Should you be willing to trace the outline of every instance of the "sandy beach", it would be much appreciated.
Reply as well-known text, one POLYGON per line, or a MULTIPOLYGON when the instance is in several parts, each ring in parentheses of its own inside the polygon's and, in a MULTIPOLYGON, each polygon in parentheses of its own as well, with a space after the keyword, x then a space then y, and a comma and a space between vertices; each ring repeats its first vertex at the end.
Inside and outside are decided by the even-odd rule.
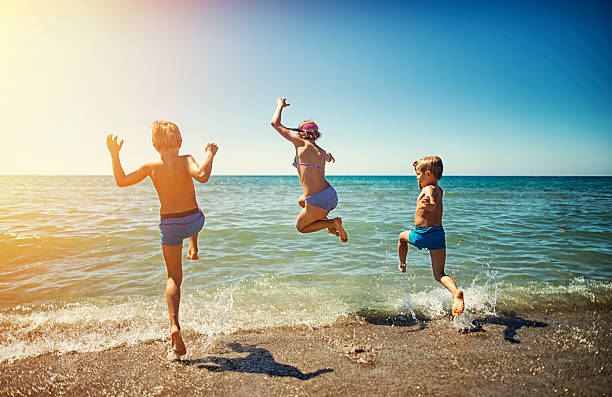
POLYGON ((52 354, 0 364, 0 395, 234 395, 243 396, 266 395, 445 395, 610 395, 612 388, 610 337, 612 311, 605 308, 598 311, 566 313, 500 313, 496 316, 478 317, 476 329, 465 333, 458 332, 449 320, 419 321, 397 318, 382 320, 355 317, 344 319, 330 326, 277 328, 222 335, 210 343, 200 341, 203 336, 186 334, 185 339, 190 350, 187 358, 180 362, 167 360, 167 341, 155 341, 90 353, 52 354))

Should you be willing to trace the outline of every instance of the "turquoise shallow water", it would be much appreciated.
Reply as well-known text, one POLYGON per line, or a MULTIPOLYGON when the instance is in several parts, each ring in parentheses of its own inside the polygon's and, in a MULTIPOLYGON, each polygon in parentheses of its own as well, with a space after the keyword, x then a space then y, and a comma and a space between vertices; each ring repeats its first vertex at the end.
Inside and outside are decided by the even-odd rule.
MULTIPOLYGON (((331 215, 342 217, 350 239, 346 245, 323 231, 303 236, 295 230, 294 221, 300 209, 296 201, 301 192, 296 176, 214 176, 209 183, 197 186, 198 201, 208 219, 200 236, 200 261, 185 261, 181 314, 183 327, 204 335, 270 326, 302 324, 327 324, 343 316, 354 314, 373 316, 413 315, 420 319, 448 316, 452 301, 449 293, 432 279, 428 252, 409 249, 407 274, 397 272, 397 233, 411 227, 418 188, 414 177, 328 177, 339 193, 339 206, 331 215)), ((112 177, 70 177, 0 176, 0 327, 6 337, 0 344, 0 360, 31 356, 51 351, 85 351, 167 337, 167 318, 164 293, 165 270, 159 242, 157 197, 150 181, 123 190, 115 186, 112 177)), ((468 312, 473 315, 489 314, 499 310, 582 310, 612 306, 612 177, 444 177, 444 225, 447 237, 447 271, 465 291, 468 312)))

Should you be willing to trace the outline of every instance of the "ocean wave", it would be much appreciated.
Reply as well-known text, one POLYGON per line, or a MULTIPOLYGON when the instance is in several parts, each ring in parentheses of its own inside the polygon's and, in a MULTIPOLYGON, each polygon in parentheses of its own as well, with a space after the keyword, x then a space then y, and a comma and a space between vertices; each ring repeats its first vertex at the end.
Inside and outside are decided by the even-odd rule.
MULTIPOLYGON (((341 318, 356 315, 371 319, 405 316, 421 321, 449 317, 453 299, 447 290, 439 286, 412 292, 390 291, 370 299, 374 302, 365 305, 354 298, 347 298, 334 289, 306 288, 302 285, 271 276, 234 283, 230 286, 207 292, 200 291, 183 294, 181 309, 181 323, 184 330, 201 336, 195 343, 211 345, 216 335, 270 327, 307 325, 312 326, 330 325, 341 318)), ((0 312, 0 329, 5 337, 0 343, 0 361, 9 361, 50 353, 86 352, 96 351, 153 340, 168 340, 167 308, 163 296, 155 297, 132 297, 121 299, 90 299, 80 302, 17 306, 0 312)), ((573 310, 612 307, 612 283, 605 281, 592 281, 577 278, 564 285, 543 283, 520 286, 499 282, 475 283, 464 289, 467 315, 473 317, 497 315, 498 312, 517 311, 573 310)))

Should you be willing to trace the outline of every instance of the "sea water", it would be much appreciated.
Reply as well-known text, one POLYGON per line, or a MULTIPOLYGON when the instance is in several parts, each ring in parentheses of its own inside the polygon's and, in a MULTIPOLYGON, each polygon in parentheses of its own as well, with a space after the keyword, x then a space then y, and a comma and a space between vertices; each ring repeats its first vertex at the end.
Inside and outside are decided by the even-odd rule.
MULTIPOLYGON (((207 184, 195 186, 199 203, 207 219, 199 238, 200 260, 183 260, 181 326, 207 340, 219 333, 278 326, 331 324, 342 317, 356 315, 372 319, 407 315, 419 320, 449 317, 452 295, 433 279, 428 251, 409 248, 406 274, 397 271, 397 237, 401 231, 412 228, 418 188, 414 176, 331 176, 327 178, 339 194, 339 205, 330 215, 342 217, 350 240, 345 244, 324 231, 301 235, 294 226, 301 189, 296 176, 213 176, 207 184)), ((159 240, 159 204, 151 181, 120 190, 110 176, 0 176, 0 349, 0 362, 52 352, 91 351, 168 337, 168 318, 164 292, 166 273, 159 240)), ((612 177, 442 177, 447 253, 446 271, 465 292, 467 314, 474 317, 504 311, 588 310, 609 309, 612 305, 612 177)))

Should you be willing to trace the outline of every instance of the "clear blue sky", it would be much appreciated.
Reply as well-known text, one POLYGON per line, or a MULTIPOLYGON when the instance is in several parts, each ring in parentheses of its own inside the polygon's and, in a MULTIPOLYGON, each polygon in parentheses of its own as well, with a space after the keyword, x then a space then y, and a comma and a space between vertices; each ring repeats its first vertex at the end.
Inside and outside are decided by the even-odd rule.
POLYGON ((5 54, 0 71, 0 110, 3 119, 0 174, 111 174, 110 162, 104 143, 107 132, 115 132, 126 140, 121 156, 127 171, 157 156, 150 143, 150 124, 160 118, 178 123, 184 137, 183 151, 201 159, 204 143, 215 140, 220 146, 214 171, 219 174, 291 174, 292 144, 282 140, 269 125, 277 96, 286 96, 291 105, 282 117, 285 125, 294 126, 304 119, 316 119, 323 134, 320 144, 335 155, 337 162, 328 168, 328 174, 412 174, 411 161, 431 153, 443 157, 446 175, 612 175, 612 7, 609 2, 424 2, 136 1, 51 0, 47 2, 5 2, 0 5, 0 41, 5 54))

